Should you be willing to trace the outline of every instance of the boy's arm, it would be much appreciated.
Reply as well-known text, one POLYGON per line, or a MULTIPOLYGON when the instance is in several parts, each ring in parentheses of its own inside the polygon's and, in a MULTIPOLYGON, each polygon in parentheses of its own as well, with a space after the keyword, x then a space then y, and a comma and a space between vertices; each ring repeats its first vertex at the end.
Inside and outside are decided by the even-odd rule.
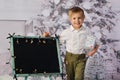
POLYGON ((96 45, 91 51, 86 54, 89 56, 93 56, 97 51, 99 47, 99 45, 96 45))

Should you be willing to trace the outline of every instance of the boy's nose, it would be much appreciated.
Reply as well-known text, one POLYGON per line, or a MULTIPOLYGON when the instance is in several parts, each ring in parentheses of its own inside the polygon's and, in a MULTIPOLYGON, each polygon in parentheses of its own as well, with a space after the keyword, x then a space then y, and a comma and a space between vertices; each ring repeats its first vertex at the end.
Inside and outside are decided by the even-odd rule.
POLYGON ((79 19, 76 19, 76 22, 79 22, 79 19))

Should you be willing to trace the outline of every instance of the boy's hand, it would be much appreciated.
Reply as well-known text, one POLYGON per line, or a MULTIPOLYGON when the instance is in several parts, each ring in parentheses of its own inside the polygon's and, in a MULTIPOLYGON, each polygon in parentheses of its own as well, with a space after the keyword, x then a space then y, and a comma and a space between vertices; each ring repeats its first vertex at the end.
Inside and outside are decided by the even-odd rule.
POLYGON ((99 45, 96 45, 95 48, 91 49, 93 50, 87 53, 89 54, 86 55, 90 56, 94 55, 97 51, 99 47, 99 45))
POLYGON ((44 32, 42 36, 45 37, 50 37, 50 34, 48 32, 44 32))

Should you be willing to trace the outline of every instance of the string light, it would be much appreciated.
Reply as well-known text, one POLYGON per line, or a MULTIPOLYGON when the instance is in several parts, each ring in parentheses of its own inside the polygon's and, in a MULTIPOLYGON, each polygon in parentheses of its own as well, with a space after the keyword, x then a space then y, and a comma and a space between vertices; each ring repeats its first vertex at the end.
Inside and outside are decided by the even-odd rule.
POLYGON ((27 43, 28 41, 26 38, 25 42, 27 43))
POLYGON ((18 71, 18 68, 16 68, 16 71, 18 71))
POLYGON ((41 43, 41 42, 40 38, 38 42, 41 43))
POLYGON ((32 44, 33 43, 33 39, 32 38, 30 43, 32 44))
POLYGON ((44 39, 43 41, 44 45, 46 42, 44 39))
POLYGON ((36 70, 32 71, 36 73, 37 71, 37 69, 34 69, 36 70))
POLYGON ((22 73, 22 69, 18 70, 21 72, 19 73, 22 73))
POLYGON ((16 43, 17 41, 17 44, 19 44, 19 40, 17 39, 16 43))

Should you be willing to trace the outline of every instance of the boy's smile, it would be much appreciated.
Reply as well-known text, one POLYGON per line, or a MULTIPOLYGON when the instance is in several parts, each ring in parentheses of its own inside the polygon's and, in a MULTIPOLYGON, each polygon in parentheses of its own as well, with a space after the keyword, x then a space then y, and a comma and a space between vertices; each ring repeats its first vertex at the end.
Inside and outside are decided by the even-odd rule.
POLYGON ((79 27, 81 27, 84 20, 84 18, 80 12, 76 13, 73 13, 70 18, 70 21, 72 25, 74 28, 75 29, 77 30, 81 28, 79 27))

